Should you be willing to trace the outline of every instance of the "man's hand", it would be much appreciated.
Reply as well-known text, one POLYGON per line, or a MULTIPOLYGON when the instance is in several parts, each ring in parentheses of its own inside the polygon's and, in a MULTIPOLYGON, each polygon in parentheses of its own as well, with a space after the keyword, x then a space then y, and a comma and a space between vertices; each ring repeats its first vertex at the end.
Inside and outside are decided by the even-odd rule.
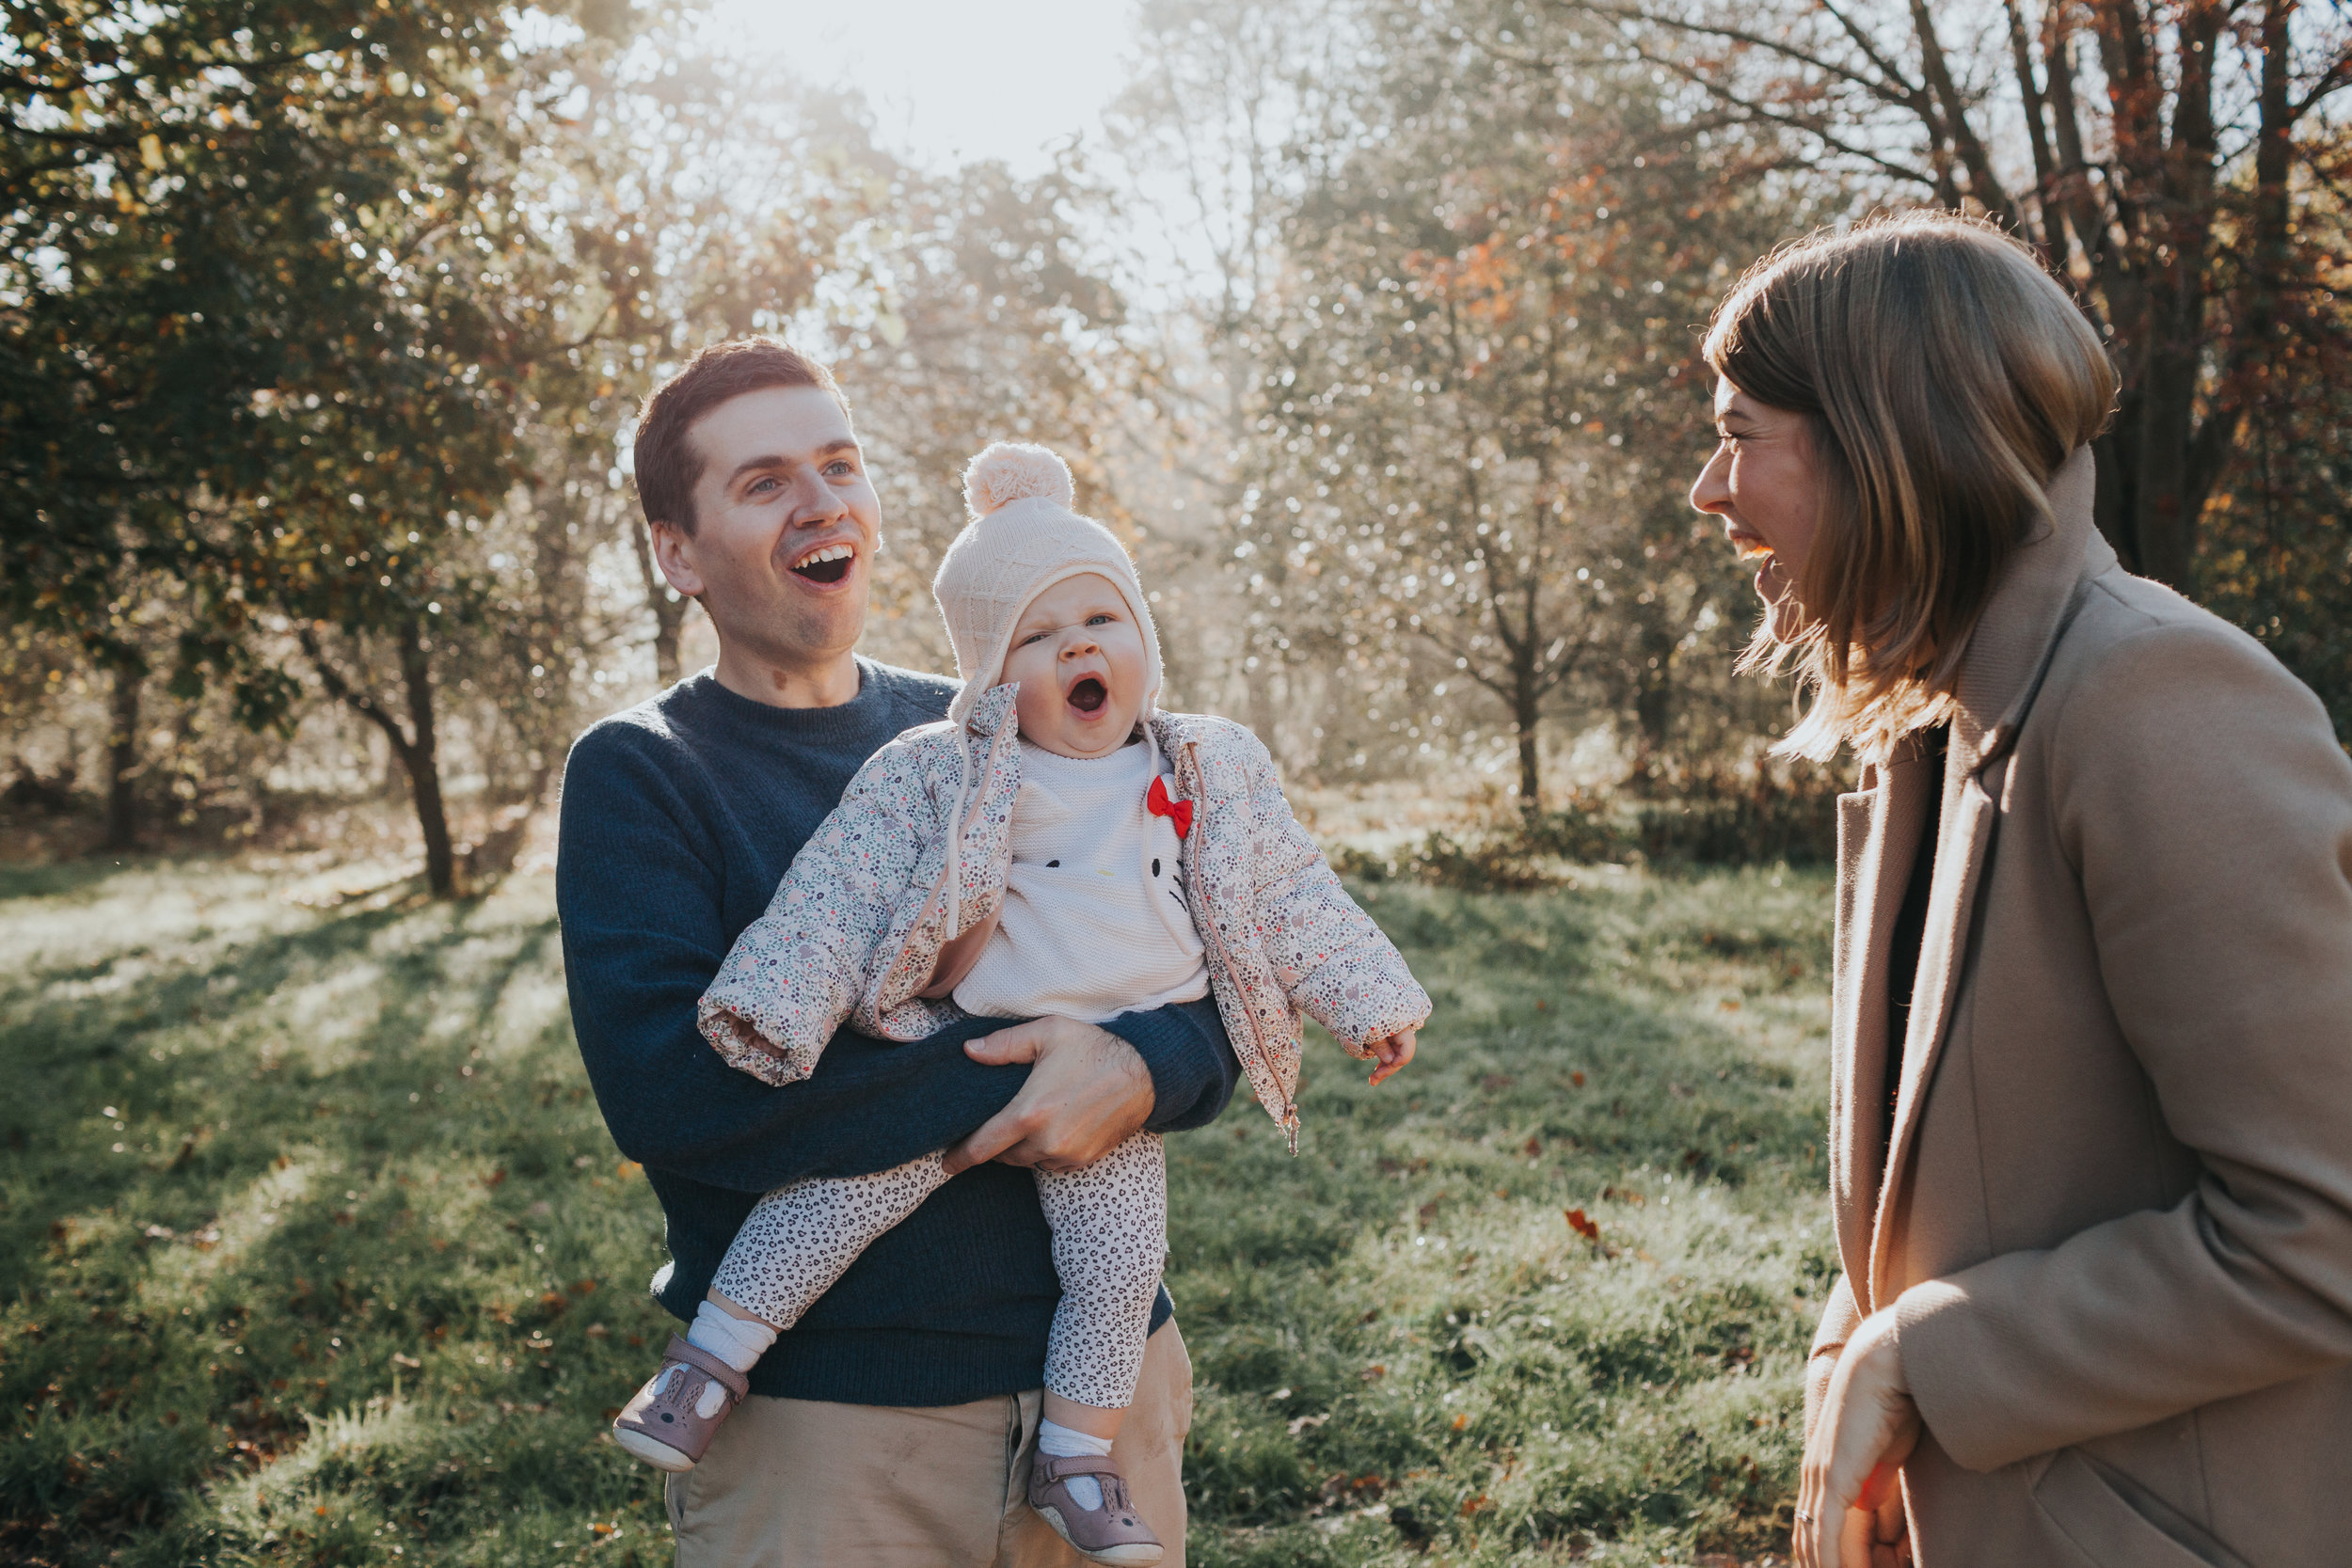
POLYGON ((1369 1083, 1375 1086, 1414 1060, 1417 1041, 1417 1029, 1407 1028, 1391 1037, 1372 1042, 1370 1047, 1379 1064, 1370 1076, 1369 1083))
POLYGON ((946 1154, 945 1165, 949 1176, 989 1160, 1061 1171, 1089 1166, 1143 1127, 1156 1104, 1151 1074, 1129 1044, 1101 1028, 1062 1017, 1030 1022, 966 1043, 969 1057, 987 1065, 1034 1064, 1028 1079, 1010 1103, 946 1154))
POLYGON ((1911 1560, 1899 1479, 1899 1467, 1915 1446, 1923 1427, 1903 1374, 1891 1309, 1866 1319, 1849 1340, 1832 1375, 1804 1453, 1793 1545, 1799 1568, 1896 1568, 1911 1560))

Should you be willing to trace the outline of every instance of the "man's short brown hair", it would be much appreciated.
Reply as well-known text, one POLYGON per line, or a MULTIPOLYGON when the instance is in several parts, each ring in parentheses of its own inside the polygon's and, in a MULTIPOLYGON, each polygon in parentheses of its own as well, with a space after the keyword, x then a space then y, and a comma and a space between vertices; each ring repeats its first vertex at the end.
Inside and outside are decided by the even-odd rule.
POLYGON ((634 477, 647 523, 666 522, 691 536, 697 528, 692 493, 705 461, 688 438, 692 425, 714 407, 744 393, 772 388, 815 387, 831 393, 848 414, 850 406, 826 366, 777 339, 753 337, 707 346, 650 395, 643 408, 633 446, 634 477))

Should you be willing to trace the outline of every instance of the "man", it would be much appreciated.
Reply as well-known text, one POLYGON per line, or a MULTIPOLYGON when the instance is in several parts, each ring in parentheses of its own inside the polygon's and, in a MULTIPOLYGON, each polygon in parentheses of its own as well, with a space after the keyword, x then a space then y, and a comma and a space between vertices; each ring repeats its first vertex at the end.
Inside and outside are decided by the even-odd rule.
MULTIPOLYGON (((844 1030, 808 1081, 773 1089, 726 1067, 695 1030, 695 1006, 737 935, 765 909, 784 870, 866 759, 902 730, 944 716, 955 686, 858 657, 880 511, 844 402, 825 370, 780 342, 754 339, 707 350, 649 400, 634 448, 638 486, 664 578, 708 611, 722 648, 714 668, 588 730, 570 753, 563 800, 557 890, 575 1029, 601 1107, 621 1150, 644 1164, 666 1217, 672 1260, 654 1279, 660 1301, 691 1319, 731 1237, 760 1193, 806 1177, 868 1174, 947 1146, 956 1178, 873 1246, 753 1369, 749 1396, 695 1470, 672 1478, 667 1497, 681 1565, 946 1564, 1018 1568, 1079 1560, 1023 1500, 1035 1440, 1044 1348, 1058 1289, 1029 1164, 1084 1166, 1144 1125, 1165 1131, 1202 1125, 1223 1109, 1240 1071, 1211 1002, 1128 1015, 1101 1029, 1057 1019, 1007 1028, 981 1020, 916 1044, 884 1044, 844 1030)), ((1162 1291, 1132 1415, 1117 1449, 1140 1511, 1183 1562, 1182 1444, 1190 1418, 1190 1366, 1162 1291)))

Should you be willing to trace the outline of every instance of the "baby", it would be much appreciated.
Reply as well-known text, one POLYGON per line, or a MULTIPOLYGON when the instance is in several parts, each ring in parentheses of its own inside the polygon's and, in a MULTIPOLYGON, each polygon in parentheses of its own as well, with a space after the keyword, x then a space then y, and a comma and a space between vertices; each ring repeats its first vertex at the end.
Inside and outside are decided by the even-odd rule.
MULTIPOLYGON (((997 443, 972 461, 964 487, 973 520, 946 553, 933 586, 964 683, 945 722, 908 731, 871 758, 788 869, 768 911, 742 933, 699 1006, 703 1033, 730 1064, 772 1085, 803 1079, 845 1020, 876 1037, 914 1040, 964 1015, 1021 1019, 1056 1015, 1094 1022, 1213 994, 1250 1087, 1295 1144, 1302 1010, 1386 1078, 1409 1061, 1431 1005, 1395 949, 1350 899, 1291 813, 1265 749, 1244 728, 1224 719, 1158 712, 1160 645, 1134 565, 1107 529, 1073 513, 1069 469, 1045 448, 997 443)), ((1084 1557, 1121 1566, 1158 1563, 1164 1548, 1135 1513, 1110 1449, 1135 1389, 1166 1248, 1165 1171, 1159 1136, 1138 1132, 1085 1170, 1035 1173, 1062 1292, 1050 1332, 1031 1506, 1084 1557)), ((913 1212, 946 1178, 939 1152, 871 1177, 803 1181, 764 1196, 731 1245, 694 1323, 613 1424, 623 1447, 668 1471, 691 1469, 748 1385, 744 1374, 874 1240, 913 1212)))

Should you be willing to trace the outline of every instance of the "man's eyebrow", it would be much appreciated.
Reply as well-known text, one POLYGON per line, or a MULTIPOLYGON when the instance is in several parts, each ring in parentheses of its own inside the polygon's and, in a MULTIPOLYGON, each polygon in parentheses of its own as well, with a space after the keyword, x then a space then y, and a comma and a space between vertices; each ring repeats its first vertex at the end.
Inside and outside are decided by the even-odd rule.
MULTIPOLYGON (((753 471, 792 467, 797 460, 782 454, 769 453, 746 459, 729 475, 728 483, 732 484, 737 480, 753 471)), ((858 442, 851 438, 841 438, 827 443, 811 453, 811 460, 818 462, 844 451, 859 451, 858 442)))

